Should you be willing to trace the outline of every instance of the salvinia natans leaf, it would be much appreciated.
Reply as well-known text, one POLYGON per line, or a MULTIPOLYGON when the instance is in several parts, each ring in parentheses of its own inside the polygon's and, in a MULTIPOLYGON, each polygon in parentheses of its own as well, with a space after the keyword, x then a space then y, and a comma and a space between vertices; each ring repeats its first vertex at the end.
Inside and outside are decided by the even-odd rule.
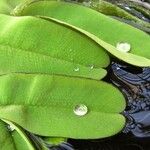
POLYGON ((13 11, 16 7, 18 5, 26 1, 27 0, 0 0, 0 13, 6 14, 10 15, 11 11, 13 11))
POLYGON ((36 150, 32 144, 30 139, 27 136, 23 130, 19 127, 18 127, 9 121, 5 120, 0 120, 0 144, 1 150, 36 150))
POLYGON ((102 138, 114 135, 122 130, 125 124, 125 118, 119 113, 124 110, 125 106, 125 101, 124 97, 120 91, 110 84, 100 81, 93 80, 81 78, 77 78, 61 76, 51 75, 29 74, 8 74, 0 77, 0 117, 14 122, 29 131, 36 134, 44 136, 65 137, 75 138, 80 139, 89 139, 102 138), (87 108, 86 112, 84 116, 80 116, 80 112, 78 115, 78 108, 80 110, 80 106, 83 106, 87 108))
POLYGON ((56 22, 52 21, 50 22, 43 19, 39 19, 34 17, 13 17, 5 15, 0 15, 0 29, 1 27, 0 34, 0 74, 4 74, 12 72, 38 73, 55 74, 84 77, 95 79, 101 79, 106 75, 106 71, 101 68, 107 67, 109 63, 109 57, 107 53, 94 41, 85 35, 74 29, 68 26, 68 27, 56 22))
POLYGON ((14 15, 29 15, 34 16, 39 15, 45 17, 50 17, 55 18, 64 22, 68 23, 72 25, 88 32, 91 34, 95 35, 95 37, 99 38, 99 42, 104 49, 104 42, 110 44, 105 46, 106 50, 113 55, 122 60, 130 64, 138 66, 144 67, 150 66, 150 55, 149 51, 150 43, 150 36, 147 34, 135 28, 131 27, 131 26, 106 16, 96 11, 89 8, 84 7, 80 5, 63 2, 49 1, 41 1, 43 0, 35 2, 37 1, 31 3, 27 6, 26 7, 22 7, 22 11, 20 8, 19 11, 14 15), (115 48, 118 43, 122 43, 123 42, 130 44, 131 48, 131 50, 129 54, 124 53, 117 50, 115 48), (142 57, 137 57, 139 56, 144 56, 142 57))

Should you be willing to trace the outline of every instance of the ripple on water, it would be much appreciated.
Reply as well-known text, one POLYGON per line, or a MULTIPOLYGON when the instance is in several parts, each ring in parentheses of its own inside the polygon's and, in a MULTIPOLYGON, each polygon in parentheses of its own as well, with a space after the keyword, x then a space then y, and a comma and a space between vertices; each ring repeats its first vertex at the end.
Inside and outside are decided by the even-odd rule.
POLYGON ((112 82, 118 87, 121 89, 127 100, 127 107, 125 111, 124 110, 124 114, 127 118, 127 124, 123 132, 126 133, 127 133, 131 132, 134 136, 138 137, 142 138, 141 137, 145 138, 148 137, 150 138, 150 68, 147 68, 139 69, 139 72, 135 73, 134 68, 120 65, 116 63, 113 63, 112 66, 112 71, 113 75, 111 77, 112 82))

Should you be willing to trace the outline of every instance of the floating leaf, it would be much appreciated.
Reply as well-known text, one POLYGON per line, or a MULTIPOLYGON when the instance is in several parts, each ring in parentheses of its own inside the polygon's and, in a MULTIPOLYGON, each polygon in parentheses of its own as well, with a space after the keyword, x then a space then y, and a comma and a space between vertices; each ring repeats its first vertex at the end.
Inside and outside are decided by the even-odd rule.
POLYGON ((13 140, 10 133, 7 128, 7 126, 4 122, 0 121, 0 142, 1 150, 7 150, 5 149, 10 150, 15 150, 15 146, 13 142, 13 140))
POLYGON ((150 36, 147 34, 143 32, 124 23, 122 23, 118 21, 93 10, 79 5, 64 2, 48 1, 37 1, 39 2, 34 2, 30 4, 21 10, 15 15, 39 15, 45 17, 45 16, 52 17, 58 19, 89 32, 90 33, 96 36, 102 41, 105 41, 105 43, 109 43, 114 51, 106 49, 107 50, 112 54, 118 58, 124 61, 137 66, 150 66, 150 60, 145 59, 147 58, 150 59, 149 46, 150 48, 150 36), (130 44, 131 46, 131 55, 122 53, 117 54, 117 50, 114 48, 118 42, 125 42, 130 44), (133 54, 139 55, 137 57, 133 54), (143 61, 140 63, 141 59, 143 61), (144 56, 142 57, 138 57, 139 56, 144 56))
MULTIPOLYGON (((127 8, 126 6, 120 6, 120 8, 118 3, 118 6, 113 3, 103 0, 91 0, 91 4, 90 7, 106 15, 116 17, 122 18, 127 20, 132 21, 132 22, 142 26, 145 30, 146 27, 147 31, 149 27, 150 29, 150 24, 148 22, 138 18, 135 14, 135 16, 132 14, 130 13, 134 10, 130 10, 134 8, 129 4, 129 2, 127 8), (125 7, 126 10, 123 9, 123 7, 125 7)), ((143 11, 145 10, 141 11, 143 14, 146 13, 145 15, 147 14, 148 16, 148 11, 146 12, 143 11)), ((133 3, 134 7, 136 6, 133 3)), ((117 5, 117 2, 116 3, 117 5)))
POLYGON ((129 53, 127 53, 117 50, 117 48, 113 46, 94 35, 82 29, 69 24, 61 21, 54 18, 47 17, 41 16, 37 16, 39 17, 50 21, 53 20, 53 21, 58 22, 64 25, 69 26, 77 30, 86 35, 90 38, 94 40, 93 41, 97 42, 100 46, 107 50, 107 51, 121 60, 122 60, 130 64, 141 67, 149 67, 150 65, 150 59, 129 53))
POLYGON ((62 143, 67 142, 67 139, 66 138, 58 137, 42 137, 42 138, 47 144, 52 145, 58 145, 62 143))
POLYGON ((22 129, 18 127, 11 123, 12 122, 7 121, 3 122, 4 121, 0 120, 0 142, 1 150, 36 150, 31 143, 31 142, 26 135, 23 130, 20 130, 22 129), (9 125, 13 126, 15 130, 13 131, 9 131, 8 127, 9 125), (7 122, 8 124, 4 123, 7 122))
POLYGON ((0 3, 0 13, 10 14, 8 13, 10 13, 12 9, 11 5, 8 4, 6 0, 1 0, 0 3))
POLYGON ((15 10, 15 7, 21 3, 25 2, 27 0, 0 0, 0 13, 9 14, 10 14, 10 13, 14 8, 15 10))
POLYGON ((40 73, 57 74, 61 74, 73 76, 78 76, 96 79, 101 79, 106 75, 106 71, 100 67, 106 67, 109 63, 109 58, 107 54, 104 49, 100 48, 98 44, 85 35, 72 28, 63 25, 53 21, 49 22, 45 20, 32 17, 13 17, 4 15, 0 15, 0 29, 1 27, 0 34, 0 74, 4 74, 10 72, 40 73), (91 65, 95 66, 91 69, 91 65), (75 68, 79 68, 77 72, 75 68))
POLYGON ((110 84, 104 83, 106 82, 87 79, 61 76, 33 74, 8 74, 0 77, 0 118, 2 118, 10 120, 21 126, 31 132, 37 134, 44 136, 65 137, 75 138, 80 139, 85 139, 102 138, 110 136, 115 134, 121 131, 125 124, 125 118, 119 113, 123 111, 125 107, 125 100, 121 92, 110 84), (88 111, 84 116, 80 116, 75 113, 75 111, 85 111, 81 108, 75 110, 78 106, 82 106, 82 105, 86 106, 88 111))

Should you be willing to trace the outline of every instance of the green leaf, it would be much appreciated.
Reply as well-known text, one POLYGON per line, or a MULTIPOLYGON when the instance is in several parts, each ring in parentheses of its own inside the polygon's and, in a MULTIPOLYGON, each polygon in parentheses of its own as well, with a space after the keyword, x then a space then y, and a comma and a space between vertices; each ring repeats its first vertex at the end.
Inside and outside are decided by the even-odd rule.
POLYGON ((125 124, 125 117, 118 113, 123 111, 125 107, 125 101, 124 97, 121 92, 110 84, 104 83, 106 82, 87 79, 61 76, 48 75, 32 74, 8 74, 0 77, 0 118, 7 119, 21 126, 31 132, 39 135, 46 136, 63 137, 67 137, 81 139, 91 139, 108 137, 112 135, 116 134, 122 130, 125 124), (83 116, 79 116, 74 113, 76 105, 84 104, 88 109, 87 114, 83 116))
POLYGON ((0 13, 9 14, 13 9, 11 5, 10 6, 6 0, 1 0, 0 3, 0 13))
POLYGON ((69 26, 77 30, 86 35, 102 47, 106 50, 111 54, 120 59, 121 60, 122 60, 130 64, 141 67, 149 67, 150 65, 150 59, 129 53, 126 53, 118 50, 113 46, 108 43, 107 43, 96 36, 82 29, 77 27, 61 21, 53 18, 42 16, 37 16, 39 17, 46 20, 50 21, 52 20, 56 22, 58 22, 64 25, 69 26))
POLYGON ((51 145, 58 145, 64 142, 67 142, 67 138, 59 137, 43 137, 42 139, 47 143, 51 145))
POLYGON ((7 126, 5 123, 0 120, 0 144, 1 150, 15 150, 15 145, 11 136, 11 133, 8 131, 7 126))
POLYGON ((0 13, 9 14, 10 14, 10 13, 14 8, 15 10, 15 7, 21 3, 25 2, 27 0, 0 0, 0 13))
POLYGON ((31 143, 30 139, 28 139, 28 138, 22 129, 18 127, 9 121, 4 120, 0 120, 0 142, 1 150, 36 150, 31 143), (9 131, 8 126, 10 126, 14 129, 13 131, 9 131))
POLYGON ((95 79, 101 79, 106 75, 106 71, 100 67, 106 67, 109 63, 109 58, 107 54, 104 49, 100 48, 98 44, 83 34, 74 29, 69 27, 53 21, 49 22, 45 20, 32 17, 13 17, 4 15, 0 15, 0 29, 1 27, 0 34, 0 73, 3 74, 10 72, 40 73, 57 74, 61 74, 65 75, 74 76, 85 77, 95 79))
MULTIPOLYGON (((92 0, 91 3, 90 7, 104 14, 109 16, 113 16, 121 18, 132 21, 133 23, 137 23, 137 24, 142 26, 145 30, 146 27, 147 31, 149 27, 150 29, 150 24, 148 22, 138 18, 139 17, 135 16, 126 10, 123 9, 113 3, 103 0, 92 0)), ((147 13, 148 16, 148 10, 146 14, 145 14, 144 10, 140 12, 142 12, 145 16, 147 13)), ((131 4, 128 5, 131 7, 131 4)))
POLYGON ((124 61, 133 65, 140 66, 150 66, 150 55, 149 51, 150 43, 150 36, 147 34, 143 32, 124 23, 122 23, 116 20, 106 16, 89 8, 84 7, 79 5, 63 2, 49 1, 37 1, 39 2, 34 2, 30 4, 24 8, 19 10, 15 15, 39 15, 45 17, 50 17, 55 18, 72 25, 72 26, 83 29, 91 34, 95 35, 94 39, 95 39, 95 37, 99 38, 99 42, 97 43, 101 43, 101 46, 104 47, 104 41, 110 45, 105 46, 106 50, 110 52, 111 54, 124 61), (130 44, 131 46, 131 54, 122 53, 115 49, 117 43, 119 43, 120 42, 126 42, 130 44), (143 57, 138 57, 138 56, 142 56, 143 57), (114 50, 109 50, 112 49, 114 50))

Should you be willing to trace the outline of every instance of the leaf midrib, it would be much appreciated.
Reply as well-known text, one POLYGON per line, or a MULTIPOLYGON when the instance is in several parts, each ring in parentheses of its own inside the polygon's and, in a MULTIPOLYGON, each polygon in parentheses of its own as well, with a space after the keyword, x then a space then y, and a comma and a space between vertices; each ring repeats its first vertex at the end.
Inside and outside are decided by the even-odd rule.
MULTIPOLYGON (((5 48, 9 47, 9 51, 13 51, 10 49, 14 49, 21 52, 22 51, 26 53, 39 55, 40 56, 48 57, 50 59, 55 59, 61 61, 67 62, 73 64, 79 65, 85 67, 90 67, 87 65, 80 64, 76 62, 74 62, 74 63, 67 60, 55 57, 49 56, 45 54, 41 53, 39 53, 32 51, 26 50, 19 48, 14 47, 8 44, 4 44, 0 43, 0 46, 7 47, 5 48)), ((95 69, 103 68, 102 69, 104 68, 102 67, 95 67, 95 69)))

